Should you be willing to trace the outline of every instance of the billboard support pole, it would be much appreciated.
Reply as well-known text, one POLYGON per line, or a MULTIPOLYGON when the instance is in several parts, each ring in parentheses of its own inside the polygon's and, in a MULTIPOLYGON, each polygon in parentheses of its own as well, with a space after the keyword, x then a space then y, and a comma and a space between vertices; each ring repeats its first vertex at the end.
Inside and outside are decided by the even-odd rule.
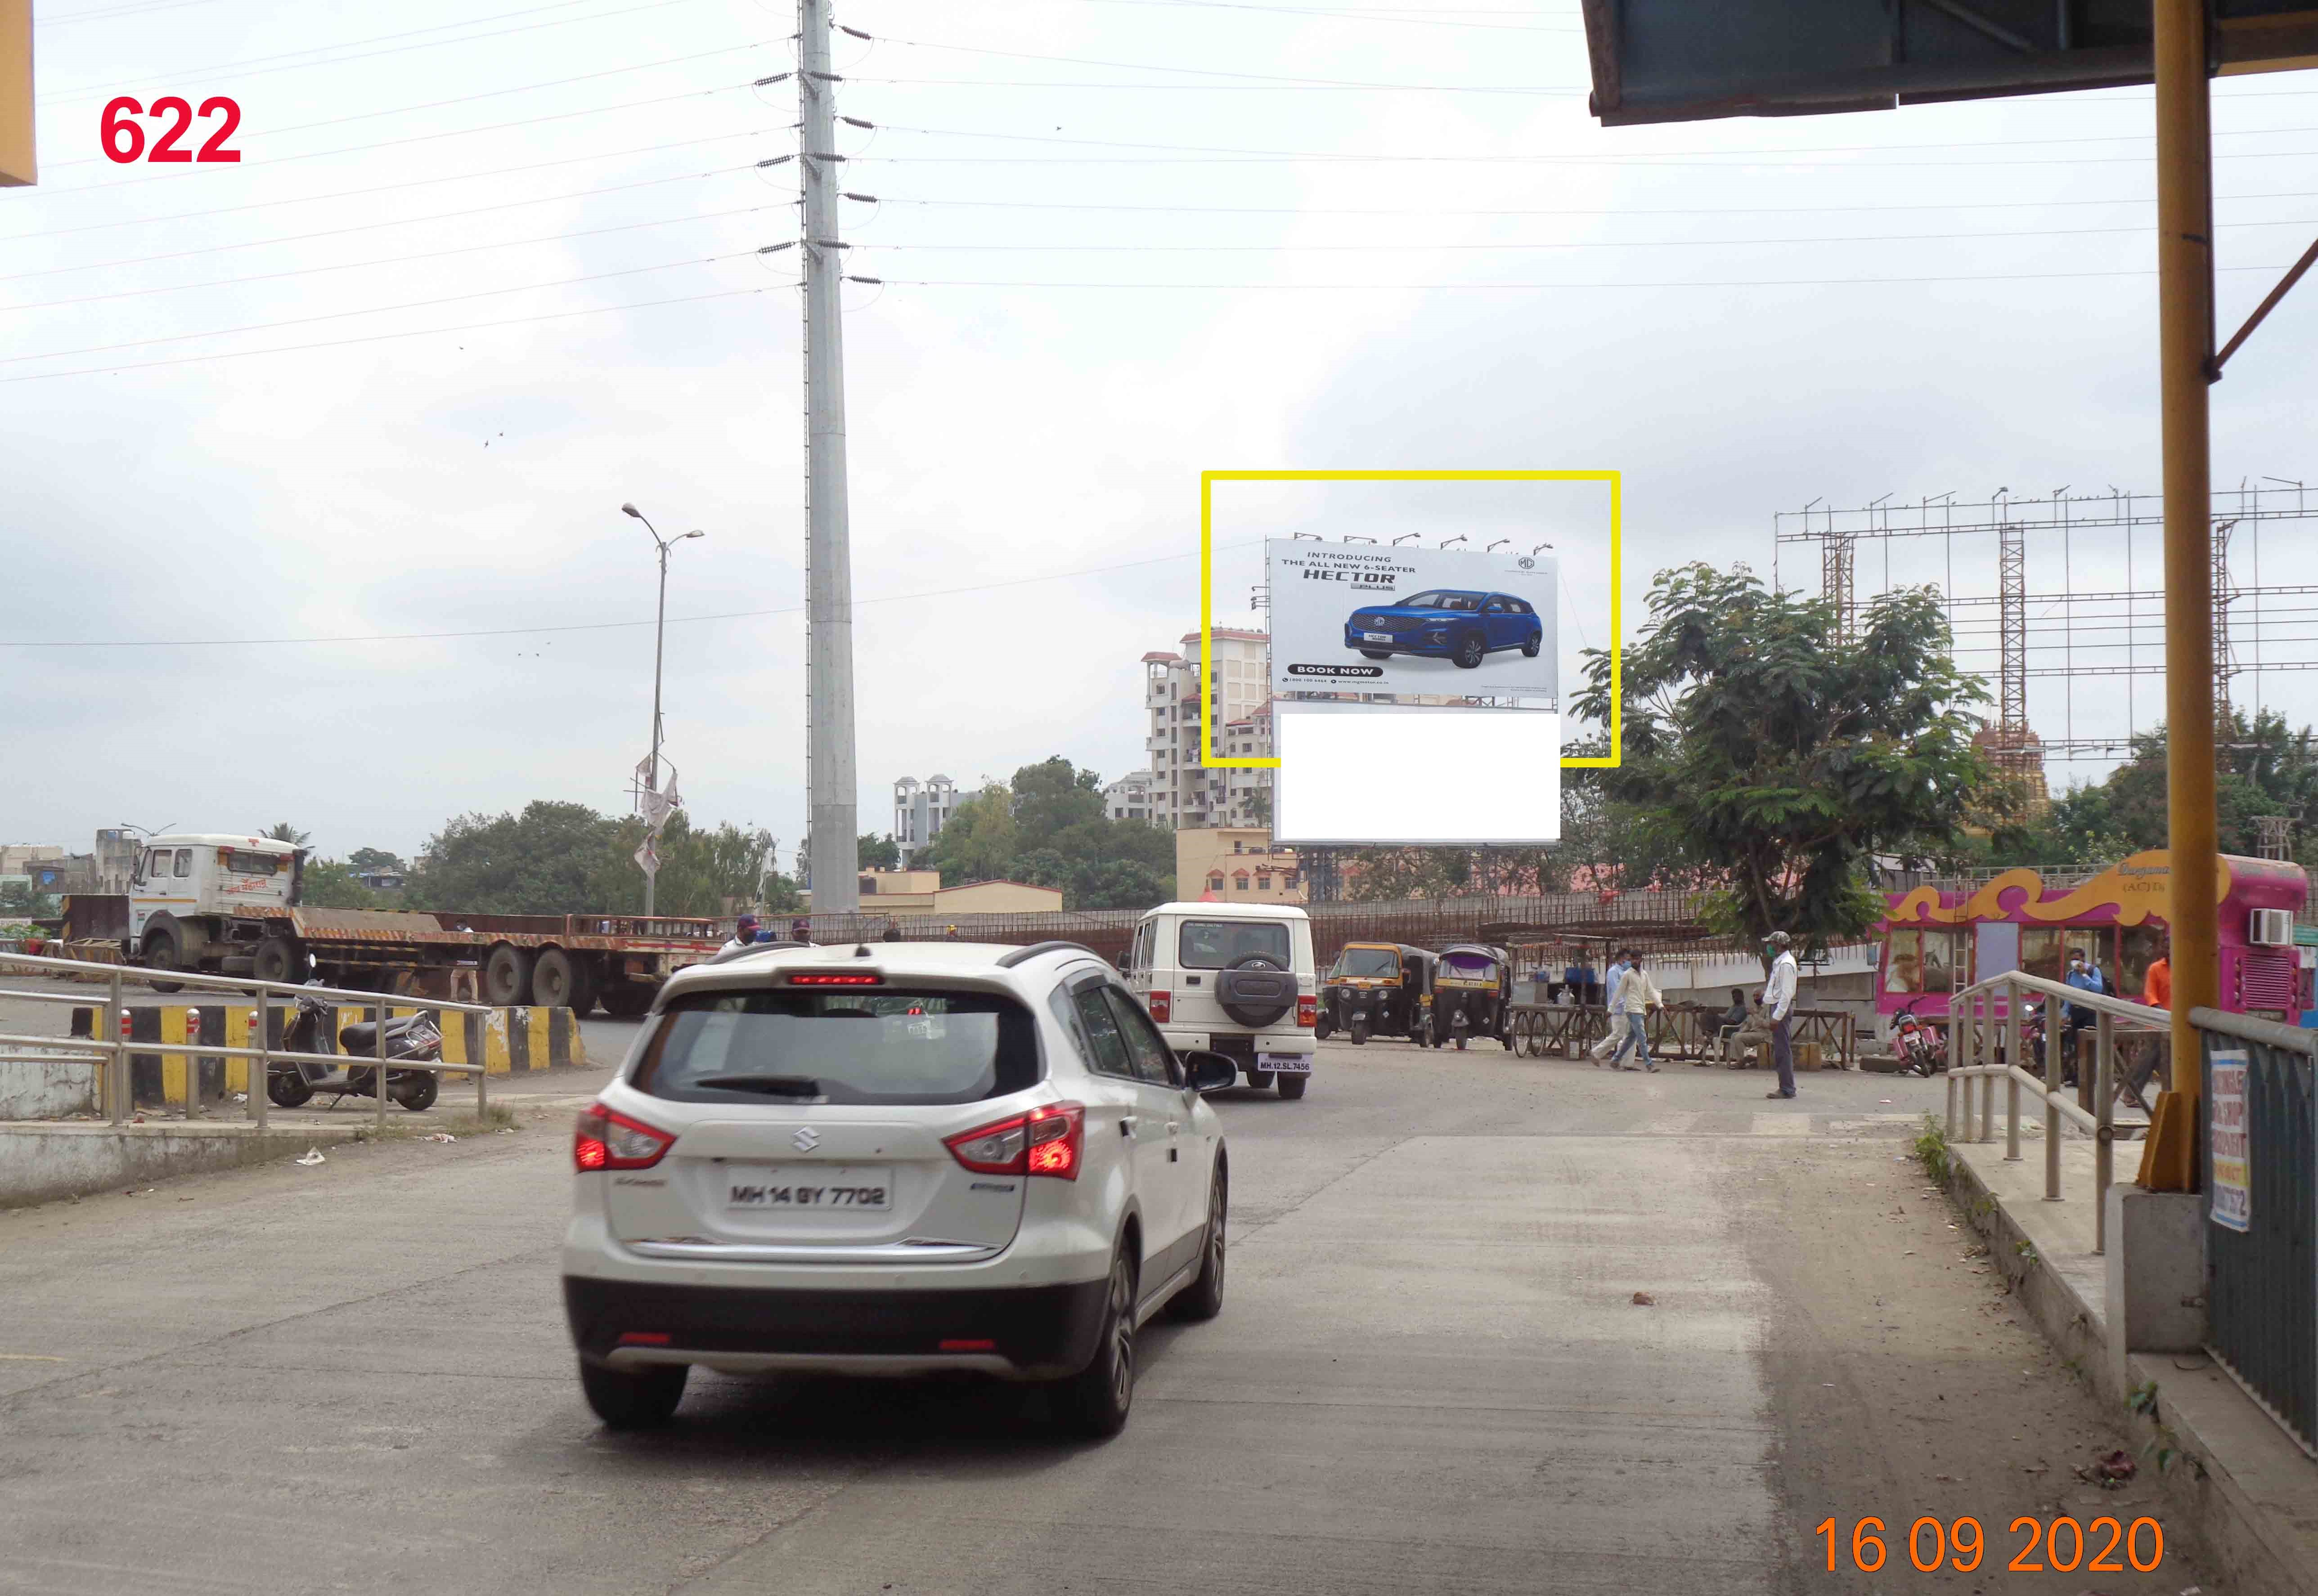
POLYGON ((2210 0, 2154 0, 2154 48, 2166 648, 2168 820, 2170 859, 2171 1088, 2158 1102, 2142 1167, 2142 1184, 2154 1189, 2196 1190, 2198 1183, 2195 1143, 2202 1064, 2191 1010, 2216 1005, 2218 997, 2217 872, 2209 433, 2214 323, 2208 35, 2210 0))

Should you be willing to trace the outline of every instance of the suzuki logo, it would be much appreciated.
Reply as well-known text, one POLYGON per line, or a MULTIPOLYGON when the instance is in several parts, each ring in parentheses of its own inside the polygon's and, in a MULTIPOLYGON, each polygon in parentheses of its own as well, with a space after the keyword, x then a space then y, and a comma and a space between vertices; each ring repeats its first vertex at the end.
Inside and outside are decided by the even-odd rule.
POLYGON ((798 1129, 792 1137, 794 1144, 800 1152, 812 1152, 818 1145, 821 1139, 817 1132, 808 1126, 798 1129))

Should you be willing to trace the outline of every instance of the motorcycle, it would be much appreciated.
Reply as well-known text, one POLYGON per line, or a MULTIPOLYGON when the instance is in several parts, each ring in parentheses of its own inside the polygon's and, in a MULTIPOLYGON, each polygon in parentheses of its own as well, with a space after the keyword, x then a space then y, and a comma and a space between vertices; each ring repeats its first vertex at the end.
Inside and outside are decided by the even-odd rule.
POLYGON ((1894 1017, 1894 1049, 1905 1063, 1904 1073, 1925 1078, 1947 1069, 1946 1040, 1943 1033, 1918 1018, 1911 1004, 1901 1008, 1894 1017))
MULTIPOLYGON (((336 1055, 343 1046, 349 1062, 338 1069, 316 1062, 269 1061, 266 1087, 269 1101, 283 1108, 300 1107, 319 1092, 335 1092, 334 1102, 347 1095, 376 1097, 378 1067, 358 1067, 354 1059, 377 1056, 378 1022, 361 1022, 330 1034, 334 1006, 319 996, 301 995, 281 1045, 285 1052, 336 1055)), ((421 1013, 386 1022, 387 1060, 441 1061, 443 1037, 430 1014, 421 1013)), ((422 1111, 433 1104, 439 1089, 439 1073, 428 1069, 387 1070, 386 1096, 409 1112, 422 1111)))

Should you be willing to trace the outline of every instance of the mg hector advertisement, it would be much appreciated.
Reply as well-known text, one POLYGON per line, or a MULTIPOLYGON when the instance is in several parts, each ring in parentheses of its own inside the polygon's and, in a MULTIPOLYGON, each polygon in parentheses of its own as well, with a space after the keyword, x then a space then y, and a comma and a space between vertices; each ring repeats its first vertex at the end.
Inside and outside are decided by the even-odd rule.
POLYGON ((1277 693, 1343 691, 1388 694, 1558 697, 1557 567, 1551 553, 1488 552, 1290 540, 1267 542, 1273 691, 1277 693))

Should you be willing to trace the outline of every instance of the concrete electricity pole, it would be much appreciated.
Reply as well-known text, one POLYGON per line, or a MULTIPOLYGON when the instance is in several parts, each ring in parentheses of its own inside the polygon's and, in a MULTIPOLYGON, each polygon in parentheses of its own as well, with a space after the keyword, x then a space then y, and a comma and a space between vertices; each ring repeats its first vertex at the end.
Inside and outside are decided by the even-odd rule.
POLYGON ((801 150, 807 442, 808 577, 808 761, 811 906, 815 913, 858 910, 858 828, 853 660, 840 302, 842 267, 836 181, 830 0, 799 0, 801 150))

